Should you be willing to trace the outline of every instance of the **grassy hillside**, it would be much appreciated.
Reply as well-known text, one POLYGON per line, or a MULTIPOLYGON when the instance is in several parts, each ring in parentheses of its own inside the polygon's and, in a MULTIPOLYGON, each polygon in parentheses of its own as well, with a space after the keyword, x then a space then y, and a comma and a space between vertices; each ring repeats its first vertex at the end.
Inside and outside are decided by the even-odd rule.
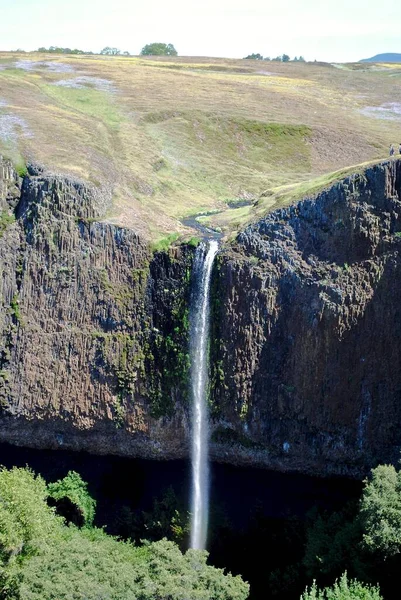
POLYGON ((276 203, 261 201, 249 207, 264 191, 266 199, 285 186, 309 181, 350 165, 386 157, 389 143, 398 143, 401 106, 394 102, 401 90, 401 65, 295 63, 174 57, 166 58, 83 56, 65 56, 0 53, 0 152, 12 158, 21 169, 28 159, 43 164, 49 169, 93 182, 111 192, 113 203, 107 216, 110 221, 135 228, 154 241, 171 233, 190 234, 179 219, 200 213, 209 213, 208 221, 228 233, 276 203))

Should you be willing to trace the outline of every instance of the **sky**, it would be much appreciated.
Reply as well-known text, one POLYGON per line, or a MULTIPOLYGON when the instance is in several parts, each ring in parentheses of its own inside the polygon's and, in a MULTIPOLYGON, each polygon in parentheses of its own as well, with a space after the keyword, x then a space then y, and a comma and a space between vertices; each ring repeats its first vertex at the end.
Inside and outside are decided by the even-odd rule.
POLYGON ((137 55, 145 44, 156 42, 172 43, 181 56, 207 56, 241 58, 253 52, 272 57, 286 53, 292 57, 302 55, 305 59, 332 62, 352 62, 384 52, 401 52, 401 1, 388 0, 383 4, 374 0, 153 0, 20 0, 0 0, 0 50, 31 50, 52 45, 83 49, 98 52, 105 46, 113 46, 137 55))

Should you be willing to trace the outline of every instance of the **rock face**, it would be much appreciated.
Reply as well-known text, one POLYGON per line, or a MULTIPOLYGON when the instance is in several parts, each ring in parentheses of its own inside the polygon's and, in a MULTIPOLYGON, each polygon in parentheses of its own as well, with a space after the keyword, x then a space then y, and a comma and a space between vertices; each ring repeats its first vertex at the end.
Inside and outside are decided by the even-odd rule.
POLYGON ((184 247, 152 255, 148 247, 135 232, 96 221, 105 213, 107 205, 94 189, 57 177, 44 177, 36 171, 22 182, 4 160, 0 168, 1 217, 0 262, 2 275, 0 281, 0 398, 1 404, 0 439, 23 445, 52 448, 60 446, 102 453, 116 453, 168 458, 185 455, 187 436, 181 432, 187 423, 185 412, 187 383, 185 379, 188 356, 182 350, 186 342, 185 313, 187 309, 192 251, 184 247))
MULTIPOLYGON (((243 231, 217 258, 213 280, 212 376, 211 405, 212 457, 229 462, 322 474, 361 475, 380 461, 398 461, 401 444, 401 255, 401 163, 392 160, 346 180, 317 196, 271 214, 243 231)), ((109 201, 89 186, 33 170, 22 181, 7 162, 0 160, 0 440, 33 447, 66 448, 157 458, 187 457, 189 445, 188 365, 188 304, 193 249, 185 245, 154 254, 136 232, 102 222, 109 201)))
POLYGON ((219 274, 215 281, 214 356, 215 407, 214 454, 223 459, 235 451, 238 461, 323 474, 329 473, 359 475, 380 461, 398 461, 401 447, 401 256, 401 162, 388 162, 337 184, 317 197, 274 212, 241 233, 233 247, 220 255, 219 274))

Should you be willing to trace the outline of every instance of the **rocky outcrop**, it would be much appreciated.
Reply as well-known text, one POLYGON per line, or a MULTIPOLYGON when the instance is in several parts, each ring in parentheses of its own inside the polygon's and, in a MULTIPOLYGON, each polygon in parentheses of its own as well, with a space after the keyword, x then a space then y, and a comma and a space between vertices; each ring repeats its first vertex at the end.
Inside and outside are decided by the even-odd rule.
POLYGON ((102 453, 116 453, 168 458, 185 455, 187 436, 181 432, 186 425, 186 381, 187 364, 185 314, 187 310, 192 249, 184 247, 152 255, 148 246, 134 231, 99 222, 107 207, 104 197, 88 186, 53 176, 45 176, 34 169, 22 182, 5 160, 0 167, 2 220, 5 224, 0 240, 1 287, 0 336, 0 440, 23 445, 54 448, 60 446, 102 453))
POLYGON ((351 177, 312 199, 306 199, 295 205, 273 212, 241 233, 233 246, 220 255, 219 273, 215 280, 214 350, 215 420, 213 454, 228 461, 234 455, 239 462, 320 473, 359 475, 378 462, 398 461, 401 448, 401 322, 400 313, 401 281, 401 162, 388 162, 351 177))
MULTIPOLYGON (((401 296, 401 163, 391 160, 347 179, 316 196, 274 212, 244 230, 217 258, 213 279, 212 374, 211 407, 212 457, 223 461, 320 474, 361 475, 378 462, 398 461, 401 444, 401 326, 398 301, 401 296)), ((0 161, 0 440, 33 447, 63 448, 164 459, 189 455, 188 354, 188 303, 193 249, 185 245, 154 253, 135 231, 114 226, 104 221, 109 199, 88 185, 33 170, 22 180, 7 161, 0 161)))

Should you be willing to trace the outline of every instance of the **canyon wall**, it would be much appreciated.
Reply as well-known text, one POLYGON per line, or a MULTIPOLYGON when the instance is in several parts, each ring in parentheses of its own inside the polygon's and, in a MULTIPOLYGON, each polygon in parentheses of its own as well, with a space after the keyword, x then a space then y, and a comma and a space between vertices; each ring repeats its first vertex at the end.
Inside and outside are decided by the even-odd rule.
MULTIPOLYGON (((362 475, 377 462, 398 461, 401 445, 401 324, 399 312, 401 289, 401 163, 389 161, 342 181, 317 196, 271 213, 239 234, 234 244, 224 246, 215 263, 212 288, 211 453, 216 460, 325 475, 330 474, 362 475)), ((104 217, 110 202, 106 194, 84 184, 33 169, 22 180, 4 159, 0 164, 0 440, 31 447, 83 449, 95 453, 108 453, 166 459, 187 457, 189 448, 188 355, 188 309, 193 248, 185 244, 154 253, 135 231, 108 224, 104 217)))
POLYGON ((401 162, 387 162, 338 183, 316 197, 273 212, 240 233, 234 245, 221 253, 215 282, 214 359, 215 455, 223 459, 235 451, 239 462, 273 466, 280 469, 295 469, 323 474, 329 473, 359 475, 378 462, 399 461, 401 445, 401 166, 401 162))
POLYGON ((193 249, 182 247, 152 254, 148 245, 133 231, 99 221, 107 209, 106 197, 88 186, 55 176, 45 176, 34 169, 21 181, 8 163, 4 160, 0 166, 1 186, 0 278, 0 440, 34 447, 84 449, 97 453, 116 453, 154 458, 184 456, 186 452, 187 405, 186 352, 189 281, 193 249))

